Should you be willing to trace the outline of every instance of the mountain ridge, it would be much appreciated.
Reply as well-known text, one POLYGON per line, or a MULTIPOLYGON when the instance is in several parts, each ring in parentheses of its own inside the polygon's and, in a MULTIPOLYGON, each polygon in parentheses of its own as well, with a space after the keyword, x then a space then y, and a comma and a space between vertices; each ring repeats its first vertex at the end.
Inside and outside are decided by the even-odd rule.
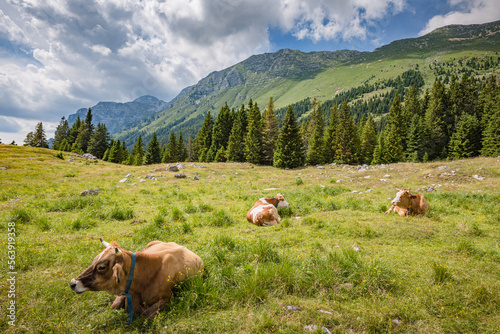
POLYGON ((183 89, 179 94, 166 104, 166 108, 135 119, 135 124, 115 134, 116 138, 126 141, 128 147, 133 146, 140 133, 146 143, 155 131, 160 140, 167 142, 170 132, 177 133, 182 130, 184 139, 195 136, 208 110, 214 117, 226 102, 230 108, 238 108, 251 98, 263 109, 269 97, 273 97, 276 108, 280 108, 307 98, 316 98, 322 101, 330 100, 340 93, 369 82, 392 79, 411 69, 420 71, 428 88, 439 75, 431 68, 433 64, 457 58, 493 55, 500 50, 500 20, 486 24, 466 25, 455 25, 439 28, 423 36, 394 41, 371 52, 351 50, 321 51, 306 52, 290 49, 282 49, 275 52, 255 55, 225 69, 214 71, 194 84, 183 89))

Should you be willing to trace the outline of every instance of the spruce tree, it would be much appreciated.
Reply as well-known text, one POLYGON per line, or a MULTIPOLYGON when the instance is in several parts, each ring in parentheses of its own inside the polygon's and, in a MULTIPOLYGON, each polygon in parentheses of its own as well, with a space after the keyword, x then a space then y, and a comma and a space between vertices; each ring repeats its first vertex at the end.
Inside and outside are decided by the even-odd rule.
POLYGON ((187 160, 188 162, 192 162, 197 161, 194 151, 194 142, 192 138, 190 137, 188 140, 187 146, 186 148, 187 160))
POLYGON ((335 159, 342 163, 352 164, 358 162, 358 153, 356 150, 359 140, 357 137, 357 132, 355 123, 349 112, 346 100, 344 100, 341 109, 339 116, 338 123, 336 138, 337 146, 336 152, 335 159))
POLYGON ((133 149, 127 160, 127 164, 136 166, 143 165, 144 161, 144 147, 141 134, 139 136, 133 149))
POLYGON ((488 120, 484 129, 482 136, 482 147, 481 154, 485 156, 500 156, 500 104, 497 102, 496 106, 490 105, 489 109, 488 120))
POLYGON ((78 150, 80 152, 86 153, 88 150, 88 144, 90 140, 90 138, 94 130, 94 125, 93 127, 92 120, 93 116, 92 115, 91 108, 89 108, 87 113, 86 116, 85 121, 80 124, 80 127, 76 141, 78 150))
POLYGON ((423 118, 420 114, 416 113, 411 117, 410 125, 408 130, 407 153, 407 161, 416 162, 423 160, 424 148, 424 131, 423 118))
POLYGON ((186 161, 188 155, 186 147, 184 143, 184 140, 182 134, 182 130, 179 134, 179 136, 177 142, 177 150, 178 160, 179 162, 183 162, 186 161))
POLYGON ((96 129, 91 136, 88 146, 88 153, 93 155, 100 159, 104 156, 104 152, 108 149, 110 140, 110 136, 108 131, 104 123, 99 123, 96 129))
POLYGON ((126 145, 125 140, 123 140, 122 143, 122 163, 124 163, 128 160, 129 152, 129 151, 126 145))
POLYGON ((403 123, 401 106, 400 99, 398 94, 396 94, 389 112, 389 115, 385 132, 385 146, 388 163, 393 163, 398 162, 403 160, 403 140, 401 130, 401 124, 403 123))
POLYGON ((304 163, 303 146, 296 119, 291 106, 288 106, 285 117, 283 121, 283 125, 279 133, 273 158, 273 166, 280 168, 294 168, 302 166, 304 163))
POLYGON ((251 100, 249 104, 248 121, 247 130, 245 138, 245 155, 246 161, 252 163, 256 164, 260 163, 261 159, 262 149, 262 127, 260 111, 256 102, 254 105, 251 100))
POLYGON ((32 138, 30 144, 29 142, 29 146, 36 147, 48 148, 48 143, 45 132, 42 122, 40 122, 35 126, 35 130, 32 134, 32 138))
POLYGON ((79 116, 77 116, 77 118, 75 122, 71 127, 69 131, 68 139, 68 143, 69 147, 68 151, 70 151, 72 146, 75 142, 77 137, 80 130, 81 124, 82 122, 79 116))
POLYGON ((232 126, 232 122, 231 111, 226 103, 221 109, 217 117, 212 129, 212 136, 211 145, 207 153, 206 161, 210 162, 214 160, 217 153, 221 147, 223 148, 227 147, 228 142, 231 131, 232 126))
POLYGON ((121 163, 123 160, 123 156, 122 154, 121 143, 119 139, 115 141, 114 140, 113 144, 110 149, 107 161, 109 162, 116 163, 121 163))
POLYGON ((376 131, 375 124, 372 117, 370 116, 364 125, 360 140, 361 145, 360 150, 360 162, 367 164, 371 164, 373 158, 375 147, 377 144, 377 136, 376 131))
POLYGON ((29 146, 33 147, 34 146, 34 142, 33 140, 34 134, 33 132, 29 132, 26 136, 24 140, 24 146, 29 146))
POLYGON ((245 160, 244 142, 246 133, 247 125, 247 113, 243 104, 235 116, 235 119, 228 142, 227 152, 227 160, 230 161, 240 162, 244 162, 245 160))
POLYGON ((177 142, 174 132, 173 134, 173 131, 170 135, 169 140, 166 147, 166 151, 163 157, 163 158, 162 162, 166 163, 170 163, 178 161, 177 142))
POLYGON ((465 158, 477 156, 479 154, 481 142, 481 134, 480 123, 474 115, 468 114, 462 114, 459 121, 456 126, 456 130, 451 137, 449 147, 449 155, 456 158, 465 158))
POLYGON ((68 142, 68 139, 64 139, 59 147, 59 150, 62 151, 70 151, 71 148, 68 142))
POLYGON ((274 151, 279 132, 279 126, 278 121, 276 115, 274 111, 274 106, 273 99, 274 98, 270 97, 268 105, 262 116, 263 123, 262 146, 262 164, 269 165, 273 165, 273 159, 274 151))
POLYGON ((324 142, 324 148, 325 162, 330 163, 334 161, 335 153, 337 148, 336 137, 336 133, 338 125, 338 113, 337 106, 334 104, 330 111, 330 117, 328 126, 326 128, 324 142))
POLYGON ((323 114, 320 102, 315 99, 314 98, 311 104, 312 112, 311 121, 312 129, 311 136, 309 142, 306 161, 311 165, 321 164, 325 161, 324 154, 324 144, 323 140, 324 132, 324 127, 323 114))
POLYGON ((108 161, 110 150, 110 148, 114 142, 112 142, 110 147, 108 149, 107 148, 102 158, 103 161, 108 161))
POLYGON ((388 163, 385 159, 386 155, 384 137, 385 139, 385 135, 384 132, 381 132, 378 137, 377 145, 375 147, 373 155, 372 164, 379 164, 388 163))
POLYGON ((204 122, 195 139, 196 154, 198 157, 198 161, 203 162, 207 162, 207 153, 211 146, 213 122, 211 115, 209 110, 204 120, 204 122))
POLYGON ((448 134, 448 130, 445 118, 449 109, 449 100, 443 83, 439 81, 436 81, 433 86, 425 116, 424 126, 426 127, 426 151, 430 160, 446 157, 448 143, 449 139, 448 134))
POLYGON ((161 161, 161 155, 160 146, 155 132, 152 137, 152 138, 149 143, 148 146, 145 157, 145 164, 147 165, 160 163, 161 161))
POLYGON ((66 139, 68 138, 70 129, 67 121, 63 115, 59 124, 56 129, 55 133, 54 134, 54 140, 52 148, 55 150, 61 150, 62 152, 61 146, 62 142, 66 139))

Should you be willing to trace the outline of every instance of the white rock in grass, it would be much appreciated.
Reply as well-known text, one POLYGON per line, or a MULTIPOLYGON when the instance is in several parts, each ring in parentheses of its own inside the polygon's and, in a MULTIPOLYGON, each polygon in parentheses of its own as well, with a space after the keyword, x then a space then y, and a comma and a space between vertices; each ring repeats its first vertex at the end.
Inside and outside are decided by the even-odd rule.
POLYGON ((125 179, 122 179, 118 182, 123 183, 127 182, 130 180, 127 178, 123 178, 125 179))
POLYGON ((317 330, 318 328, 318 326, 313 324, 309 325, 307 325, 302 328, 306 331, 313 332, 317 330))

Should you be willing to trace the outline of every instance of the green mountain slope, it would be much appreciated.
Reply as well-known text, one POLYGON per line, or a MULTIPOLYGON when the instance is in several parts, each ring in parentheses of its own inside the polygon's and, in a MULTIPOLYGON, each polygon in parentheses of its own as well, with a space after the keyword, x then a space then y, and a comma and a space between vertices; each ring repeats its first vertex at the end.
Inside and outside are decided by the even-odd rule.
MULTIPOLYGON (((170 103, 172 107, 145 119, 138 125, 118 134, 117 138, 124 140, 132 147, 140 133, 147 143, 155 131, 161 141, 166 142, 170 133, 182 131, 184 138, 194 137, 201 126, 204 116, 210 110, 214 116, 226 102, 231 107, 237 108, 252 98, 263 110, 269 98, 274 97, 275 108, 281 108, 308 98, 314 97, 322 101, 332 100, 337 95, 365 84, 374 84, 393 79, 410 70, 416 70, 420 72, 427 87, 437 78, 443 79, 454 74, 459 76, 463 73, 479 77, 500 71, 498 52, 500 48, 500 21, 486 24, 462 26, 456 25, 441 28, 421 37, 396 41, 370 52, 362 52, 345 50, 328 52, 314 52, 306 53, 296 50, 285 49, 272 53, 255 55, 242 62, 221 71, 213 72, 193 86, 187 87, 170 103)), ((388 91, 382 84, 380 91, 370 92, 371 96, 388 91)), ((367 98, 367 96, 356 96, 356 99, 367 98)))

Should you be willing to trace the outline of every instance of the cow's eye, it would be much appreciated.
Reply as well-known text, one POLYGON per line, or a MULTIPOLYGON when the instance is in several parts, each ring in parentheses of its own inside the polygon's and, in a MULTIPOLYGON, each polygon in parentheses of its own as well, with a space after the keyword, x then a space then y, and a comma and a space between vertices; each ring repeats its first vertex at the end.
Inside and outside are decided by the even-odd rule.
POLYGON ((102 271, 106 269, 108 267, 105 265, 99 265, 97 268, 98 271, 102 271))

